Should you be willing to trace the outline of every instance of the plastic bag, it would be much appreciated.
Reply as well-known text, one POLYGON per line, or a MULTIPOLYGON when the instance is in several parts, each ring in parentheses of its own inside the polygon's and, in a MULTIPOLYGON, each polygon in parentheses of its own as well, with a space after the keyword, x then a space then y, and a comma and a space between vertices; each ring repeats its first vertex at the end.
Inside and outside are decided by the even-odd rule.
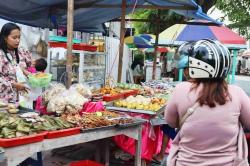
POLYGON ((50 84, 48 89, 43 92, 42 97, 42 101, 44 105, 47 105, 51 99, 53 99, 56 95, 57 97, 57 94, 61 93, 66 90, 66 88, 63 84, 53 83, 51 84, 50 84))
POLYGON ((91 98, 92 96, 92 91, 91 93, 92 88, 86 85, 85 85, 78 83, 77 84, 73 84, 70 88, 69 90, 75 90, 81 95, 86 98, 91 98))
POLYGON ((102 102, 100 101, 96 102, 89 102, 85 103, 81 111, 80 112, 81 116, 84 112, 92 113, 91 112, 103 111, 104 110, 104 106, 102 102))
POLYGON ((64 112, 68 112, 73 113, 77 112, 82 109, 83 105, 89 100, 85 98, 76 91, 74 90, 67 90, 63 92, 58 94, 53 98, 49 101, 47 108, 47 111, 50 112, 55 112, 59 114, 64 112))

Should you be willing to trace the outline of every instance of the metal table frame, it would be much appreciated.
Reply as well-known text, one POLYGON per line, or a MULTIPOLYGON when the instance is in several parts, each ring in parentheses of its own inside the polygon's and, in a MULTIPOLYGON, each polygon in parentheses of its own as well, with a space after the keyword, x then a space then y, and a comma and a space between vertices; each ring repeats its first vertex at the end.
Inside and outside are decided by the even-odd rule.
MULTIPOLYGON (((64 147, 77 144, 84 143, 110 137, 123 134, 136 140, 135 166, 141 166, 141 142, 142 126, 141 124, 137 124, 133 126, 129 126, 125 128, 114 128, 99 130, 94 130, 82 133, 75 135, 64 137, 52 139, 45 139, 41 142, 24 145, 4 149, 5 156, 7 161, 4 163, 0 164, 2 166, 16 166, 27 158, 38 152, 45 151, 62 147, 64 147)), ((109 166, 109 151, 107 150, 105 154, 105 166, 109 166)), ((108 143, 105 148, 108 149, 108 143)))

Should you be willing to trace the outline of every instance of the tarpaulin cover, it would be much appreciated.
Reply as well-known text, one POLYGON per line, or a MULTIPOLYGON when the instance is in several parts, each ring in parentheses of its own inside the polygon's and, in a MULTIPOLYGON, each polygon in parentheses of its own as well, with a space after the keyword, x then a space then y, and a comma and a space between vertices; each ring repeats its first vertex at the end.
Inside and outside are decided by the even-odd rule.
MULTIPOLYGON (((141 156, 142 158, 150 161, 154 155, 159 153, 161 149, 163 133, 159 126, 150 126, 152 125, 148 122, 146 123, 144 123, 142 127, 142 139, 141 156)), ((113 140, 116 144, 118 146, 125 151, 133 155, 135 155, 135 140, 124 135, 120 135, 113 137, 113 140)), ((136 114, 134 113, 129 115, 137 118, 150 119, 150 116, 142 114, 136 114)), ((169 150, 169 145, 168 148, 167 150, 169 150)))
MULTIPOLYGON (((46 28, 56 28, 59 26, 67 26, 67 0, 5 0, 1 0, 0 3, 1 8, 0 13, 0 18, 15 22, 37 27, 46 28)), ((95 5, 120 5, 121 7, 122 0, 75 0, 74 21, 74 30, 83 31, 99 31, 103 30, 102 24, 115 18, 119 18, 121 15, 121 8, 95 8, 95 5), (84 5, 84 8, 79 8, 78 5, 84 5)), ((200 7, 192 0, 126 0, 127 5, 143 5, 143 4, 159 6, 186 7, 190 7, 194 9, 190 10, 173 10, 176 12, 187 17, 199 19, 203 19, 211 21, 216 22, 216 21, 212 19, 202 12, 200 7)), ((126 12, 127 14, 132 12, 132 8, 127 8, 126 12)))

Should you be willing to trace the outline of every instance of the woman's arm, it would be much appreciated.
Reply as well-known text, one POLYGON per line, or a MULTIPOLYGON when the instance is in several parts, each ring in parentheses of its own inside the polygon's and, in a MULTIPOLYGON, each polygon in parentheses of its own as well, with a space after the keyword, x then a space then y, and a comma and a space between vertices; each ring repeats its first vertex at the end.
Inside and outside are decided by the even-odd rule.
POLYGON ((250 116, 250 99, 244 91, 240 88, 239 87, 238 93, 239 91, 239 95, 238 98, 241 99, 241 103, 240 116, 240 121, 244 127, 248 129, 249 131, 250 129, 250 120, 249 122, 250 116))
POLYGON ((32 73, 30 73, 30 72, 25 69, 22 69, 22 71, 26 77, 27 76, 32 73))
POLYGON ((15 80, 12 80, 11 77, 10 79, 8 75, 10 74, 8 73, 10 69, 7 67, 4 57, 4 53, 3 55, 1 51, 0 53, 0 92, 11 92, 13 91, 12 84, 15 80))
POLYGON ((165 111, 165 119, 167 123, 167 124, 173 128, 177 128, 179 123, 178 108, 177 110, 178 96, 177 98, 178 92, 178 85, 174 90, 170 99, 168 100, 167 105, 165 111))
POLYGON ((27 51, 29 50, 25 50, 22 48, 21 47, 18 51, 18 52, 20 59, 20 64, 19 62, 20 67, 25 69, 31 66, 32 58, 31 59, 32 55, 31 52, 27 51))

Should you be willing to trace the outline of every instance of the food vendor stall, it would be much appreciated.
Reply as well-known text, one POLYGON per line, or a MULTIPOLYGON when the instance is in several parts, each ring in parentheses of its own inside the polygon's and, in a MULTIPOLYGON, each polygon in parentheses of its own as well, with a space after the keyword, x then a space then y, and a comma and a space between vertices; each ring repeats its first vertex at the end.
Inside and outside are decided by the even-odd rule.
MULTIPOLYGON (((91 98, 91 93, 88 88, 81 84, 72 85, 68 91, 62 84, 53 84, 48 89, 43 92, 42 97, 42 102, 46 108, 45 112, 41 112, 39 109, 36 111, 26 108, 21 107, 16 104, 0 102, 0 107, 2 111, 0 114, 0 146, 4 148, 4 155, 6 159, 6 165, 17 165, 35 153, 57 148, 68 146, 91 141, 110 137, 122 134, 137 140, 136 151, 135 165, 141 166, 141 125, 145 120, 131 117, 127 115, 116 112, 111 112, 100 107, 95 110, 89 108, 90 112, 85 110, 85 105, 88 105, 90 102, 88 98, 91 98)), ((108 165, 108 161, 106 161, 106 165, 108 165)), ((106 147, 108 149, 108 143, 106 147)), ((110 153, 106 153, 107 156, 110 153)))

